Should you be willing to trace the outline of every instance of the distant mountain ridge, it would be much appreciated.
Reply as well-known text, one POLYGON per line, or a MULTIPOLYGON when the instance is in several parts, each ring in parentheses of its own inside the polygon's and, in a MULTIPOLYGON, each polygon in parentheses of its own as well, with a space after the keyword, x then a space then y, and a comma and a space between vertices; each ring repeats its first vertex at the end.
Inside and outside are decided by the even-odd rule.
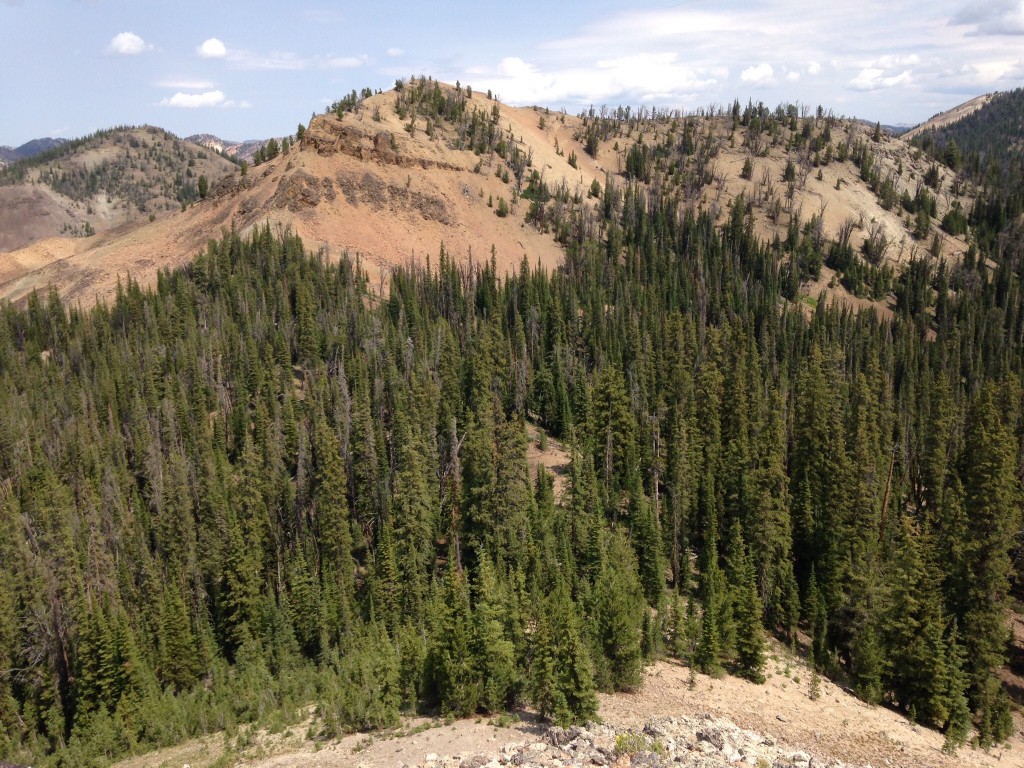
POLYGON ((251 162, 257 151, 267 143, 270 139, 262 139, 239 141, 227 140, 208 133, 189 135, 184 140, 213 150, 240 161, 244 160, 251 162))
POLYGON ((916 146, 947 164, 969 173, 979 179, 983 173, 989 182, 1000 178, 1002 183, 1020 189, 1024 176, 1024 87, 1010 91, 998 92, 970 101, 952 111, 952 119, 933 120, 914 131, 913 139, 916 146))
POLYGON ((200 178, 210 187, 237 169, 228 159, 153 126, 125 127, 103 130, 74 140, 35 140, 14 151, 34 153, 30 156, 21 157, 0 167, 0 252, 14 250, 50 237, 82 238, 126 224, 136 224, 163 217, 201 198, 200 178))
MULTIPOLYGON (((12 260, 6 281, 0 272, 0 295, 18 301, 32 288, 52 281, 70 301, 113 295, 119 270, 144 284, 155 280, 157 269, 187 263, 205 247, 211 233, 230 227, 243 234, 268 223, 294 233, 330 253, 357 253, 371 280, 386 281, 392 267, 436 253, 439 245, 461 262, 493 249, 499 273, 517 269, 524 256, 554 269, 575 229, 593 226, 622 203, 626 188, 657 183, 670 158, 679 170, 670 184, 681 205, 707 210, 715 221, 725 223, 741 196, 755 234, 766 242, 795 238, 806 224, 821 243, 786 277, 789 294, 837 299, 857 308, 890 312, 892 282, 917 251, 931 244, 947 258, 956 259, 969 248, 963 234, 952 235, 940 226, 955 201, 968 210, 971 199, 957 200, 951 169, 931 168, 934 161, 871 123, 827 115, 798 117, 799 109, 735 108, 735 114, 635 115, 624 109, 608 114, 561 115, 538 107, 513 108, 479 93, 422 79, 314 117, 296 140, 265 161, 212 178, 206 198, 130 232, 112 231, 75 244, 27 249, 12 260), (842 243, 836 250, 824 248, 832 239, 842 243)), ((211 134, 196 134, 187 141, 238 157, 240 146, 211 134)))
POLYGON ((913 127, 903 134, 903 138, 908 141, 927 131, 932 131, 943 128, 971 115, 985 107, 993 98, 994 94, 988 93, 971 99, 946 111, 938 113, 919 125, 913 127))
POLYGON ((27 159, 47 150, 63 145, 68 140, 60 138, 50 138, 33 139, 15 148, 8 146, 0 146, 0 160, 10 163, 23 159, 27 159))

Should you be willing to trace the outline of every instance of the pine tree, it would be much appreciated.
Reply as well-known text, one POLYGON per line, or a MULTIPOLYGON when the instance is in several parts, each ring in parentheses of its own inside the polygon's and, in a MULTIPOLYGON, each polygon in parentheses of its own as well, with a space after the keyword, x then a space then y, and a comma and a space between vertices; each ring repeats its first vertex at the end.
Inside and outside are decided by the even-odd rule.
POLYGON ((399 685, 399 660, 392 641, 382 625, 374 623, 353 632, 352 641, 344 655, 331 651, 330 663, 333 673, 321 686, 318 713, 323 722, 325 735, 337 737, 347 732, 389 728, 398 725, 401 699, 399 685))
POLYGON ((631 505, 631 536, 638 563, 641 582, 648 605, 658 607, 661 603, 665 584, 664 565, 661 542, 657 527, 657 522, 652 504, 638 487, 634 486, 634 499, 631 505))
POLYGON ((474 632, 469 590, 464 574, 456 569, 450 569, 444 578, 444 615, 439 634, 434 639, 438 661, 438 685, 441 709, 444 713, 463 717, 475 712, 481 701, 481 680, 474 650, 474 632))
POLYGON ((608 551, 603 568, 594 585, 594 615, 601 651, 608 665, 609 677, 607 685, 616 690, 634 690, 640 685, 642 676, 641 630, 643 611, 643 599, 635 558, 629 545, 617 534, 612 534, 608 541, 608 551))
POLYGON ((954 620, 945 639, 948 652, 947 667, 949 671, 946 680, 946 702, 947 717, 943 726, 945 734, 943 751, 952 754, 967 741, 971 728, 971 715, 967 694, 969 683, 967 674, 963 649, 958 640, 957 626, 954 620))
POLYGON ((951 676, 960 672, 948 666, 953 656, 945 642, 947 620, 942 604, 938 578, 922 551, 920 535, 907 517, 902 516, 895 526, 898 536, 894 542, 893 566, 889 579, 887 605, 881 617, 881 641, 888 664, 887 679, 894 698, 905 712, 912 710, 920 722, 941 726, 949 717, 951 676))
POLYGON ((760 458, 752 477, 753 513, 750 517, 751 554, 757 576, 758 593, 764 606, 765 618, 768 627, 782 627, 791 639, 795 634, 799 613, 799 599, 792 554, 792 529, 789 506, 789 493, 785 471, 785 455, 784 432, 781 421, 782 404, 776 395, 768 404, 767 423, 761 432, 757 452, 760 458))
POLYGON ((612 510, 617 513, 620 502, 619 494, 629 486, 631 474, 638 470, 637 464, 636 421, 632 412, 620 371, 616 367, 608 365, 600 372, 594 388, 594 406, 597 429, 594 441, 594 459, 602 480, 606 500, 612 510))
POLYGON ((823 597, 819 589, 815 572, 812 566, 808 583, 807 592, 804 602, 807 620, 810 628, 811 640, 811 659, 815 669, 820 670, 824 669, 828 661, 829 650, 828 639, 828 617, 823 597))
POLYGON ((691 464, 689 428, 683 410, 680 406, 676 411, 672 440, 669 444, 669 452, 667 477, 669 494, 668 503, 669 511, 668 515, 669 523, 664 528, 668 543, 669 562, 672 570, 673 583, 678 593, 687 594, 690 587, 689 547, 691 507, 694 490, 691 464))
POLYGON ((352 536, 347 497, 347 478, 337 435, 322 421, 315 430, 316 482, 314 494, 316 533, 320 548, 320 557, 323 585, 325 618, 333 639, 350 631, 353 625, 354 565, 352 558, 352 536))
POLYGON ((192 630, 190 618, 180 594, 174 588, 165 591, 160 617, 159 674, 162 682, 178 692, 189 689, 196 680, 196 645, 192 630))
POLYGON ((971 409, 963 460, 965 500, 971 534, 964 546, 969 581, 962 587, 962 625, 965 648, 971 671, 973 702, 979 717, 979 737, 984 744, 1002 740, 1006 736, 1005 695, 991 671, 1004 661, 1006 640, 1005 613, 1011 569, 1010 553, 1015 514, 1019 516, 1019 490, 1016 479, 1015 443, 1012 434, 1000 417, 992 387, 984 387, 971 409))
POLYGON ((546 610, 541 610, 537 618, 535 634, 532 646, 532 655, 530 667, 530 698, 539 715, 544 718, 562 721, 569 719, 569 706, 559 683, 558 650, 546 610))
POLYGON ((553 613, 558 619, 557 639, 561 690, 566 702, 568 717, 562 716, 562 725, 572 722, 586 723, 596 716, 598 704, 589 655, 581 636, 577 611, 564 586, 559 590, 560 594, 553 598, 553 613))
POLYGON ((364 526, 368 526, 378 519, 381 511, 378 481, 380 471, 376 437, 371 410, 370 386, 365 368, 359 365, 355 378, 356 384, 353 388, 353 400, 349 451, 350 463, 349 477, 352 488, 352 512, 355 520, 364 526))
POLYGON ((765 679, 763 671, 764 665, 765 640, 762 622, 762 606, 757 591, 756 578, 752 561, 747 551, 739 521, 734 519, 731 530, 729 554, 727 566, 727 578, 736 626, 736 657, 734 666, 738 675, 757 683, 763 683, 765 679))
POLYGON ((733 653, 735 642, 735 627, 733 623, 732 606, 727 589, 725 575, 720 568, 717 539, 717 516, 711 510, 705 532, 705 539, 700 558, 699 593, 702 608, 701 621, 701 633, 695 656, 696 667, 708 674, 715 674, 721 669, 723 661, 733 653))
POLYGON ((473 614, 474 628, 474 652, 481 682, 480 707, 489 712, 499 711, 510 705, 518 683, 514 645, 506 636, 500 590, 489 561, 485 559, 479 563, 477 595, 473 614))

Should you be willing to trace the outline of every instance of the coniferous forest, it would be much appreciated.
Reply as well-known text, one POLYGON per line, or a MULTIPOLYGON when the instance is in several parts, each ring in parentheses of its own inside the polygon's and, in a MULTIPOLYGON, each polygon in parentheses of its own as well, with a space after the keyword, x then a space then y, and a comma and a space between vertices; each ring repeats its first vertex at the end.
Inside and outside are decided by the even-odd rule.
POLYGON ((983 746, 1008 736, 1011 703, 995 672, 1006 660, 1012 590, 1020 583, 1024 438, 1024 264, 1020 237, 978 238, 1000 246, 953 266, 924 255, 897 277, 893 319, 819 302, 812 311, 783 299, 786 265, 779 248, 758 240, 740 204, 724 227, 631 181, 608 189, 600 226, 570 239, 563 268, 551 274, 527 263, 507 278, 488 259, 461 266, 442 251, 432 264, 395 271, 387 297, 376 296, 353 260, 308 253, 297 238, 261 229, 248 238, 228 231, 184 270, 163 273, 153 290, 126 283, 111 306, 65 308, 55 293, 0 312, 0 758, 61 765, 104 764, 122 754, 269 717, 297 723, 300 709, 315 702, 323 737, 392 725, 405 710, 469 716, 527 704, 558 723, 585 720, 596 713, 596 690, 634 690, 647 660, 670 654, 701 670, 761 680, 769 634, 808 653, 817 670, 946 734, 953 748, 974 728, 983 746), (527 462, 528 422, 563 442, 571 454, 564 490, 527 462))

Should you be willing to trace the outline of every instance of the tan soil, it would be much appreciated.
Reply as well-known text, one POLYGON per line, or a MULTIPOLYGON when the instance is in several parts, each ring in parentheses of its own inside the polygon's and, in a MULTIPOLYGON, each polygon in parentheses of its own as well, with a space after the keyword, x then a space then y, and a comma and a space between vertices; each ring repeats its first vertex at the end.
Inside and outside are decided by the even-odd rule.
MULTIPOLYGON (((942 753, 943 735, 913 724, 892 710, 865 704, 827 680, 821 680, 817 700, 810 697, 811 677, 807 666, 776 644, 766 669, 768 680, 760 686, 730 676, 717 679, 697 674, 691 688, 689 669, 672 662, 659 662, 646 669, 644 684, 640 692, 599 695, 601 721, 616 727, 642 727, 650 718, 693 716, 708 713, 777 740, 780 748, 804 751, 818 759, 839 760, 847 764, 892 768, 1002 768, 1024 765, 1024 719, 1015 714, 1015 733, 1007 745, 985 751, 964 747, 953 756, 942 753)), ((208 766, 226 753, 228 741, 240 765, 256 768, 282 768, 295 766, 388 768, 422 763, 430 753, 441 755, 496 753, 504 744, 540 741, 544 730, 527 715, 512 727, 499 727, 479 718, 452 722, 419 718, 407 720, 399 731, 389 734, 354 734, 334 742, 317 743, 307 737, 316 728, 311 719, 275 735, 264 732, 227 741, 221 734, 120 762, 116 768, 153 768, 188 765, 197 768, 208 766)))
POLYGON ((568 485, 568 474, 571 462, 571 457, 565 445, 548 434, 545 434, 546 448, 541 450, 541 436, 544 430, 532 424, 527 424, 528 438, 527 459, 531 474, 535 474, 538 466, 543 466, 554 478, 553 487, 556 501, 561 501, 568 485))
POLYGON ((806 665, 777 649, 776 659, 768 664, 768 681, 760 686, 732 677, 716 679, 697 674, 694 688, 690 690, 688 668, 661 662, 646 670, 644 688, 636 695, 601 696, 601 716, 611 724, 636 725, 653 716, 706 712, 731 720, 738 726, 777 738, 780 744, 821 757, 850 763, 899 768, 962 768, 1024 765, 1024 739, 1021 734, 1024 720, 1016 715, 1014 735, 1008 746, 985 751, 963 748, 954 757, 942 753, 942 734, 913 724, 894 711, 864 703, 822 678, 818 700, 810 699, 810 673, 806 665))
MULTIPOLYGON (((144 285, 154 282, 158 270, 186 264, 225 228, 245 233, 262 224, 298 233, 310 249, 322 249, 333 259, 345 251, 358 258, 375 286, 385 290, 392 267, 436 260, 441 246, 459 264, 494 259, 501 274, 518 269, 523 258, 551 269, 562 263, 563 251, 551 236, 524 223, 528 201, 519 201, 505 219, 494 215, 500 197, 512 203, 513 185, 501 182, 502 159, 451 148, 450 126, 434 126, 431 138, 421 117, 412 136, 394 110, 395 92, 375 95, 341 120, 330 114, 314 118, 300 148, 251 170, 244 180, 236 174, 201 203, 151 223, 124 224, 76 246, 72 253, 39 243, 0 259, 0 299, 22 300, 32 288, 54 283, 71 303, 111 300, 118 280, 130 276, 144 285)), ((873 225, 883 228, 892 243, 886 258, 898 268, 928 244, 912 240, 899 205, 885 212, 849 161, 826 166, 800 170, 790 206, 782 176, 787 157, 783 147, 768 148, 766 156, 755 157, 753 179, 745 180, 738 175, 750 150, 744 147, 742 128, 732 135, 728 119, 698 118, 699 130, 713 135, 718 151, 711 164, 716 179, 683 204, 712 207, 724 222, 732 198, 741 192, 754 203, 754 222, 761 237, 784 236, 790 208, 804 222, 821 213, 825 237, 834 238, 845 221, 856 222, 851 244, 857 249, 873 225), (782 215, 774 222, 767 216, 776 198, 782 201, 782 215)), ((487 114, 498 105, 499 122, 532 157, 532 164, 552 189, 564 181, 571 193, 579 192, 588 206, 599 204, 585 196, 593 180, 603 185, 609 172, 621 190, 626 153, 639 131, 604 141, 593 159, 573 137, 580 127, 580 118, 535 108, 508 108, 475 92, 473 104, 487 114), (577 169, 568 165, 571 154, 577 157, 577 169)), ((904 141, 887 137, 871 146, 886 174, 902 168, 896 186, 913 194, 928 166, 904 141)), ((828 299, 886 312, 886 304, 859 301, 828 281, 804 289, 813 298, 823 288, 828 299)), ((868 131, 857 121, 838 120, 831 133, 834 146, 851 135, 868 138, 868 131)), ((944 256, 955 259, 967 249, 965 240, 942 235, 944 256)), ((937 199, 940 219, 952 203, 948 170, 937 199)), ((644 131, 645 142, 664 139, 671 126, 666 121, 644 131)))

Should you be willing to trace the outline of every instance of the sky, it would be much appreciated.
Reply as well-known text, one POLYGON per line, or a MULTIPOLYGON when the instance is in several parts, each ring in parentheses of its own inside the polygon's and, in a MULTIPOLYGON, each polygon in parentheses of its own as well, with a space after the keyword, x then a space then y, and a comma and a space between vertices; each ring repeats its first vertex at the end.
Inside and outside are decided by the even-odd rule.
POLYGON ((889 124, 912 125, 980 94, 1024 86, 1024 0, 833 0, 812 5, 805 0, 659 2, 655 0, 564 2, 529 0, 502 3, 435 0, 360 2, 229 0, 0 0, 0 145, 17 146, 35 137, 77 137, 115 125, 155 124, 178 134, 211 133, 230 140, 284 136, 351 90, 392 88, 396 79, 422 75, 492 91, 508 104, 537 104, 576 113, 591 107, 639 106, 691 110, 752 100, 771 106, 791 102, 889 124))

